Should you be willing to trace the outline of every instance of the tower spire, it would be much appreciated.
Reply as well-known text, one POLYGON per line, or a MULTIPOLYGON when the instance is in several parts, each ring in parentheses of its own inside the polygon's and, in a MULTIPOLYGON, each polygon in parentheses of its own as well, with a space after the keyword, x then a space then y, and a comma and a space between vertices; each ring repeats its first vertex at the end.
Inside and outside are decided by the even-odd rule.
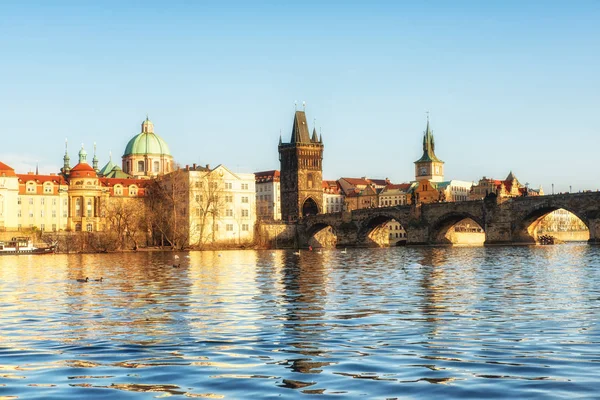
POLYGON ((68 140, 69 139, 65 138, 65 153, 63 159, 63 172, 68 173, 68 172, 70 169, 70 159, 68 155, 68 140))
POLYGON ((94 149, 93 162, 92 166, 95 171, 98 172, 98 159, 96 153, 96 142, 94 142, 94 149))

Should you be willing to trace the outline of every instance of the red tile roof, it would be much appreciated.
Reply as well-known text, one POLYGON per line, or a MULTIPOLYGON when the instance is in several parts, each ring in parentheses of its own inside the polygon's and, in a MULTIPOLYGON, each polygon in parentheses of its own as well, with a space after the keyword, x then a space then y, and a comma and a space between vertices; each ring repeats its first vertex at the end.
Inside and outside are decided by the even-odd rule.
POLYGON ((385 189, 392 190, 396 190, 396 189, 404 191, 406 191, 410 188, 411 184, 409 183, 404 183, 402 184, 388 184, 385 189))
POLYGON ((255 179, 256 183, 262 183, 272 181, 279 181, 280 177, 280 171, 278 170, 270 170, 268 171, 256 172, 255 175, 255 179))
POLYGON ((15 174, 14 169, 7 165, 1 162, 0 163, 0 176, 15 176, 15 174))
POLYGON ((350 184, 355 186, 360 185, 367 185, 371 182, 369 180, 361 178, 341 178, 350 184))
POLYGON ((110 187, 119 184, 126 186, 135 185, 139 187, 146 187, 150 180, 146 179, 126 178, 100 178, 100 182, 105 186, 110 187))
POLYGON ((42 184, 46 182, 51 182, 55 184, 62 185, 66 185, 67 183, 63 176, 59 175, 46 175, 24 174, 16 174, 19 180, 19 183, 25 183, 29 181, 34 181, 38 183, 42 184))
POLYGON ((69 174, 69 178, 94 177, 97 177, 97 175, 93 168, 88 164, 86 163, 79 163, 73 167, 70 171, 69 174))

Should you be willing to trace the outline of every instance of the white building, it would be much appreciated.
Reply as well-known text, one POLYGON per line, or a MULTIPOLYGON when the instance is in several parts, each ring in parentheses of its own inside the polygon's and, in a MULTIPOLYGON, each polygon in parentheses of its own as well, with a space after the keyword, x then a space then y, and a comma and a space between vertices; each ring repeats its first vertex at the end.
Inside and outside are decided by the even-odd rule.
POLYGON ((389 243, 390 246, 394 246, 398 245, 398 242, 406 242, 407 238, 406 231, 398 221, 392 220, 385 225, 386 229, 388 233, 389 243))
POLYGON ((465 201, 469 200, 469 196, 473 183, 471 182, 455 180, 450 180, 452 181, 447 181, 438 183, 437 186, 438 190, 443 190, 446 197, 445 201, 450 202, 465 201))
POLYGON ((65 230, 67 227, 69 203, 68 188, 67 183, 62 176, 54 174, 50 175, 37 175, 30 173, 28 174, 18 174, 19 194, 17 198, 16 207, 18 224, 17 225, 18 230, 36 228, 43 232, 65 230))
POLYGON ((337 181, 322 180, 323 194, 323 213, 332 213, 344 211, 344 200, 345 196, 340 186, 337 181))
POLYGON ((18 179, 13 169, 0 161, 0 232, 6 229, 13 230, 19 225, 17 215, 14 211, 17 204, 19 185, 18 179))
POLYGON ((216 243, 238 245, 251 243, 254 239, 254 226, 256 222, 256 206, 255 175, 250 173, 233 173, 224 166, 220 165, 213 169, 201 167, 187 168, 183 171, 188 177, 189 241, 190 246, 216 243))
POLYGON ((255 173, 256 195, 256 202, 257 216, 259 219, 272 220, 281 220, 280 191, 280 171, 276 170, 272 170, 255 173))

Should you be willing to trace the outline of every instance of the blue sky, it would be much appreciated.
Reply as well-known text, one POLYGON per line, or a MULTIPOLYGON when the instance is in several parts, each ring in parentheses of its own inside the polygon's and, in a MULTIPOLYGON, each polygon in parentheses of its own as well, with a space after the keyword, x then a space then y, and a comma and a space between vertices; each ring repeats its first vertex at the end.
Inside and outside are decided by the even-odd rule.
POLYGON ((39 160, 41 172, 55 172, 62 164, 64 137, 68 137, 72 162, 82 142, 89 152, 96 141, 101 165, 107 162, 109 150, 118 161, 129 139, 137 133, 147 112, 179 164, 223 164, 234 171, 247 172, 279 168, 277 148, 280 129, 285 141, 290 138, 295 101, 306 101, 307 119, 322 132, 325 145, 324 177, 331 180, 344 176, 388 177, 397 183, 414 179, 414 161, 420 157, 426 111, 430 111, 438 156, 446 162, 446 178, 473 181, 483 176, 503 178, 512 170, 522 182, 559 191, 600 188, 597 163, 600 140, 600 1, 388 1, 272 1, 268 2, 226 1, 0 1, 0 120, 3 128, 0 159, 23 173, 39 160))

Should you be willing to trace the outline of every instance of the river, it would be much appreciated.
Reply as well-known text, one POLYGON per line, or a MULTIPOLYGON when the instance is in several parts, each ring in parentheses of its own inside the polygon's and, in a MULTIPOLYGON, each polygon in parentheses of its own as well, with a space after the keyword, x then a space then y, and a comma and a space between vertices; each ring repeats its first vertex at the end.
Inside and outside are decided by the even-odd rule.
POLYGON ((296 255, 291 251, 156 252, 91 255, 0 256, 0 399, 80 399, 221 398, 244 399, 273 398, 489 398, 597 398, 600 372, 600 247, 581 244, 529 247, 431 247, 308 251, 296 255))

